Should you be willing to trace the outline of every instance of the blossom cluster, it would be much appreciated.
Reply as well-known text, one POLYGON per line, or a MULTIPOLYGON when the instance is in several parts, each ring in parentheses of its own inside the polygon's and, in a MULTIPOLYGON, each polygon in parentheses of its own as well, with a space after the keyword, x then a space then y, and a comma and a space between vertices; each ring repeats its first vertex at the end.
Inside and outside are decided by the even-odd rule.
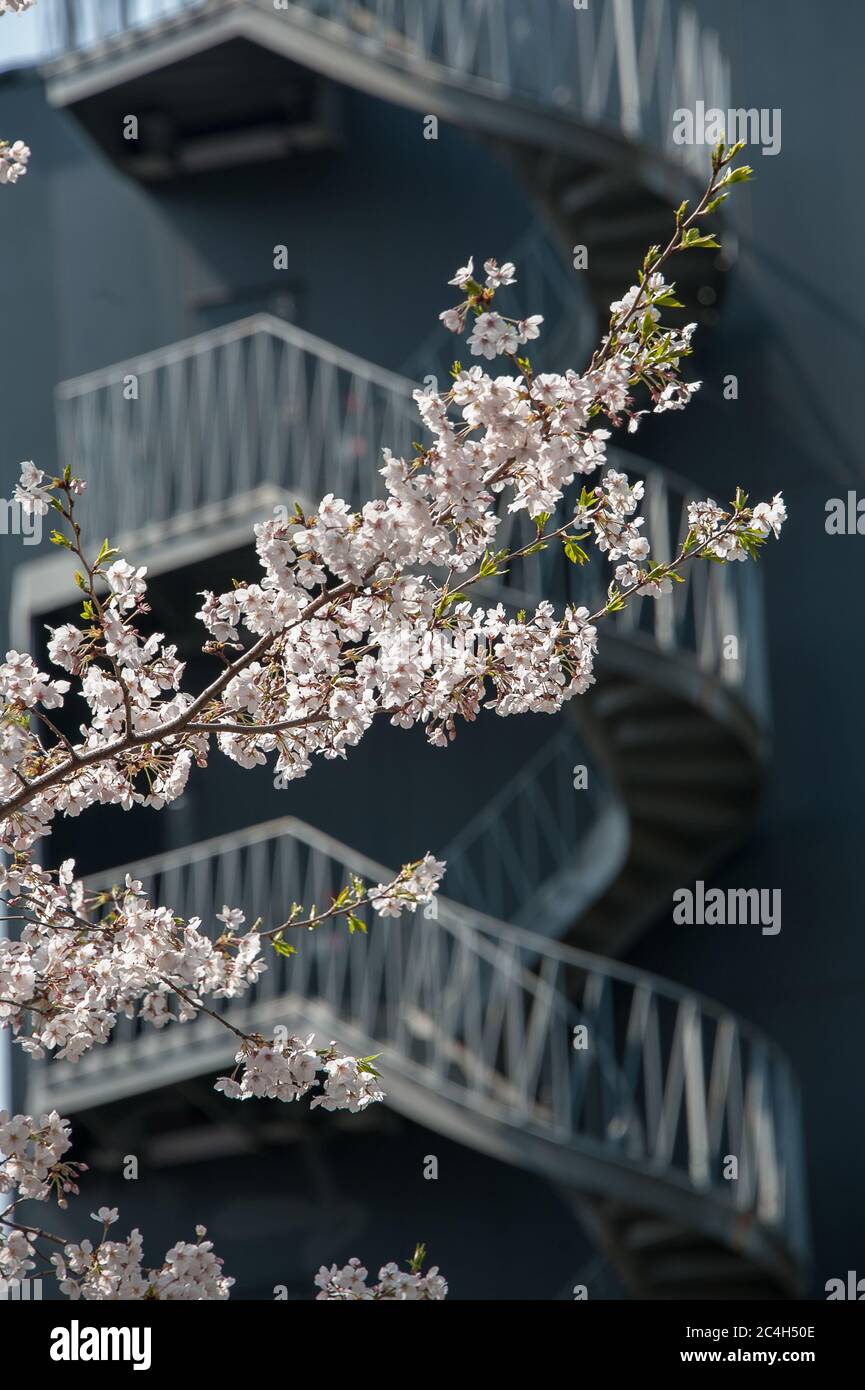
POLYGON ((367 1285, 368 1271, 357 1258, 352 1258, 343 1268, 322 1266, 315 1280, 316 1286, 321 1290, 316 1296, 317 1300, 346 1301, 396 1300, 403 1301, 443 1301, 447 1296, 448 1284, 435 1265, 425 1274, 416 1269, 402 1270, 393 1262, 379 1269, 378 1283, 367 1285))
MULTIPOLYGON (((137 1229, 124 1241, 107 1241, 107 1230, 119 1217, 116 1209, 102 1208, 91 1216, 103 1227, 102 1239, 95 1245, 87 1238, 78 1244, 49 1239, 63 1246, 62 1253, 52 1253, 49 1264, 63 1294, 74 1299, 226 1299, 233 1280, 225 1277, 203 1227, 196 1227, 196 1243, 178 1242, 167 1254, 159 1269, 142 1269, 143 1241, 137 1229)), ((53 1194, 65 1208, 68 1193, 78 1195, 77 1176, 87 1165, 65 1162, 62 1157, 71 1146, 69 1122, 54 1111, 39 1118, 0 1111, 0 1194, 17 1191, 17 1199, 0 1214, 0 1285, 5 1291, 12 1281, 26 1278, 43 1258, 37 1247, 45 1233, 18 1220, 17 1205, 24 1200, 48 1201, 53 1194)))
POLYGON ((200 919, 179 920, 170 908, 151 906, 139 882, 128 877, 112 897, 107 915, 96 908, 100 895, 88 897, 69 860, 54 874, 20 856, 0 871, 0 896, 25 920, 18 939, 0 940, 0 1025, 10 1027, 25 1051, 37 1058, 48 1052, 74 1063, 95 1044, 107 1042, 119 1014, 137 1015, 159 1029, 172 1020, 187 1021, 197 1015, 203 995, 227 1000, 245 992, 266 968, 260 957, 260 937, 254 930, 241 935, 227 929, 215 942, 205 933, 200 919))
MULTIPOLYGON (((235 1280, 222 1274, 222 1259, 214 1254, 212 1242, 206 1239, 206 1228, 200 1225, 195 1228, 196 1240, 192 1242, 178 1241, 166 1254, 161 1266, 149 1269, 143 1267, 143 1238, 136 1227, 124 1241, 101 1239, 95 1247, 90 1239, 64 1245, 63 1254, 55 1253, 50 1258, 60 1292, 74 1300, 104 1301, 109 1300, 214 1301, 227 1299, 235 1280)), ((117 1210, 102 1208, 92 1217, 106 1226, 117 1219, 117 1210)))
POLYGON ((292 1037, 282 1044, 244 1045, 236 1055, 237 1068, 234 1076, 218 1078, 215 1088, 231 1099, 265 1098, 292 1101, 305 1095, 318 1080, 320 1071, 324 1072, 323 1089, 311 1100, 311 1108, 321 1105, 327 1110, 345 1110, 356 1114, 373 1102, 383 1100, 384 1094, 377 1084, 377 1074, 368 1060, 338 1054, 335 1042, 322 1052, 312 1048, 314 1034, 305 1040, 292 1037))
MULTIPOLYGON (((521 345, 538 338, 543 316, 534 315, 522 320, 508 318, 494 311, 479 311, 467 343, 471 352, 490 360, 501 353, 513 354, 521 345)), ((471 256, 466 265, 460 268, 449 283, 469 292, 469 297, 456 306, 442 312, 439 317, 446 328, 455 333, 463 333, 479 286, 474 279, 474 262, 471 256)), ((483 264, 486 275, 484 288, 488 293, 516 283, 516 268, 512 262, 505 262, 500 268, 495 260, 490 259, 483 264)))
MULTIPOLYGON (((562 464, 574 456, 575 468, 561 470, 566 483, 577 472, 592 472, 593 442, 599 446, 610 436, 608 431, 585 432, 586 422, 602 408, 616 426, 627 417, 629 433, 635 432, 646 410, 635 410, 632 386, 638 382, 648 386, 654 413, 683 408, 702 384, 681 382, 679 375, 681 358, 690 354, 696 323, 661 332, 661 309, 675 305, 674 286, 654 271, 611 304, 611 328, 586 373, 545 374, 495 379, 498 390, 518 393, 509 400, 525 399, 529 408, 517 415, 520 422, 533 422, 537 427, 525 442, 536 451, 552 437, 550 464, 562 464), (532 407, 540 403, 552 410, 545 416, 533 415, 532 407), (580 446, 589 453, 580 467, 580 446)), ((463 333, 472 311, 476 316, 467 344, 472 354, 490 360, 502 355, 521 365, 516 355, 521 346, 539 336, 542 318, 536 315, 524 320, 511 320, 486 307, 499 287, 516 283, 515 267, 510 263, 499 269, 494 261, 485 262, 487 277, 483 286, 473 279, 472 258, 451 282, 467 292, 468 298, 439 316, 444 325, 454 333, 463 333)), ((479 403, 478 388, 487 381, 479 366, 457 375, 452 397, 458 404, 479 403)), ((465 418, 483 422, 484 412, 478 408, 465 418)))
MULTIPOLYGON (((74 681, 53 679, 16 651, 0 667, 0 694, 6 715, 0 734, 0 846, 28 850, 57 814, 76 815, 93 803, 161 808, 181 795, 194 764, 205 765, 212 745, 246 769, 271 761, 281 785, 306 774, 314 757, 344 758, 379 715, 404 729, 420 723, 433 745, 444 745, 485 707, 501 714, 554 711, 592 685, 597 618, 620 606, 621 597, 660 596, 671 589, 677 564, 655 565, 639 511, 644 484, 606 465, 607 424, 638 427, 637 391, 647 389, 653 412, 683 407, 700 384, 679 377, 695 325, 665 329, 661 319, 675 288, 655 269, 611 305, 610 328, 585 372, 536 373, 516 349, 540 331, 537 317, 495 335, 496 353, 478 348, 478 324, 491 315, 496 290, 516 283, 516 267, 487 260, 485 283, 476 282, 471 259, 453 278, 466 298, 444 317, 459 332, 473 315, 472 351, 510 358, 513 371, 492 377, 479 365, 457 370, 448 391, 414 393, 430 442, 408 460, 383 451, 383 496, 354 511, 346 501, 328 493, 311 515, 275 516, 254 527, 262 575, 220 594, 204 591, 198 615, 208 633, 203 650, 223 662, 219 675, 196 696, 182 689, 184 663, 159 631, 142 637, 136 621, 147 610, 147 567, 132 565, 106 543, 94 561, 84 557, 72 508, 84 485, 69 472, 53 480, 28 461, 15 494, 24 506, 40 512, 54 506, 69 528, 52 536, 82 559, 83 620, 50 630, 49 658, 74 681), (610 604, 597 615, 574 605, 557 615, 546 601, 527 614, 473 604, 466 591, 523 554, 560 543, 570 558, 589 559, 576 543, 586 535, 614 567, 610 604), (45 711, 62 705, 72 686, 90 712, 76 739, 45 737, 45 711), (496 552, 497 533, 508 513, 528 524, 527 544, 496 552), (576 479, 580 497, 565 500, 576 479), (435 642, 445 631, 459 642, 435 642)), ((692 506, 692 528, 683 553, 728 560, 748 554, 784 520, 781 496, 772 502, 725 511, 710 500, 692 506)))
MULTIPOLYGON (((42 1116, 38 1122, 28 1115, 10 1115, 6 1110, 0 1110, 0 1182, 0 1195, 17 1189, 22 1199, 45 1200, 54 1192, 61 1205, 66 1205, 66 1194, 78 1192, 76 1179, 83 1166, 62 1161, 71 1144, 69 1122, 54 1111, 42 1116)), ((0 1272, 3 1268, 3 1257, 0 1253, 0 1272)))
MULTIPOLYGON (((69 1121, 54 1111, 41 1117, 0 1111, 0 1194, 18 1194, 0 1213, 0 1298, 6 1297, 16 1281, 45 1273, 55 1276, 59 1292, 71 1300, 102 1301, 221 1301, 229 1298, 234 1279, 225 1275, 204 1226, 195 1226, 195 1241, 177 1241, 157 1267, 145 1267, 142 1235, 136 1227, 124 1240, 108 1239, 109 1230, 119 1219, 118 1209, 104 1206, 89 1215, 102 1231, 96 1240, 67 1241, 23 1220, 18 1208, 25 1199, 46 1202, 55 1197, 61 1207, 67 1207, 67 1194, 78 1194, 77 1177, 87 1166, 63 1159, 71 1144, 69 1121)), ((365 1288, 366 1272, 355 1259, 343 1270, 321 1268, 316 1279, 320 1299, 444 1299, 448 1286, 434 1266, 425 1276, 420 1272, 422 1247, 405 1273, 392 1263, 381 1269, 377 1286, 365 1288)))
POLYGON ((707 554, 724 561, 745 561, 753 552, 748 540, 762 540, 771 535, 778 538, 787 515, 782 493, 777 493, 770 503, 759 503, 752 510, 749 525, 744 531, 729 530, 725 526, 726 514, 713 499, 690 504, 688 511, 689 526, 697 544, 704 545, 707 554))
MULTIPOLYGON (((75 1062, 95 1045, 107 1043, 119 1015, 136 1016, 158 1029, 197 1018, 205 1002, 236 998, 245 993, 267 968, 260 952, 263 939, 280 936, 297 921, 265 936, 255 926, 243 932, 245 913, 227 905, 217 916, 222 929, 214 939, 198 916, 183 920, 168 906, 152 906, 139 881, 127 875, 123 887, 90 893, 75 875, 73 860, 65 861, 57 872, 47 871, 20 854, 0 870, 0 899, 23 924, 17 939, 0 939, 0 1027, 10 1027, 18 1043, 33 1057, 53 1056, 75 1062)), ((335 1043, 318 1054, 296 1039, 281 1048, 258 1037, 243 1041, 241 1080, 224 1078, 216 1086, 232 1097, 275 1096, 288 1101, 306 1093, 321 1073, 324 1087, 314 1103, 355 1112, 383 1096, 370 1066, 338 1053, 335 1043)), ((336 898, 336 907, 302 924, 313 927, 337 910, 348 914, 367 902, 380 915, 397 915, 431 900, 446 866, 429 856, 407 867, 389 884, 375 884, 366 893, 360 880, 336 898)))
POLYGON ((0 184, 15 184, 27 171, 27 167, 31 153, 30 148, 21 139, 10 142, 0 140, 0 184))

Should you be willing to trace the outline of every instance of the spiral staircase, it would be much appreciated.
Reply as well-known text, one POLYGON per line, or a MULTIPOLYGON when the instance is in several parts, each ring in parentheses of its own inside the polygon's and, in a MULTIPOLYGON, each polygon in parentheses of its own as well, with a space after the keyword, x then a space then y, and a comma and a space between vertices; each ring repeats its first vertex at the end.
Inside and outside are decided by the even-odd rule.
MULTIPOLYGON (((332 1037, 356 1053, 380 1053, 390 1105, 427 1126, 552 1181, 567 1198, 623 1284, 637 1297, 792 1297, 802 1289, 808 1244, 798 1092, 789 1064, 767 1039, 712 1001, 615 960, 669 903, 673 888, 693 882, 741 835, 756 802, 769 739, 759 575, 753 566, 694 565, 687 584, 662 601, 635 603, 604 627, 594 689, 553 725, 549 741, 448 845, 447 894, 433 915, 371 924, 368 936, 324 930, 305 938, 295 958, 277 957, 250 995, 225 1008, 235 1028, 268 1032, 277 1024, 332 1037), (584 791, 573 784, 577 764, 589 771, 584 791), (727 1178, 729 1155, 738 1158, 738 1178, 727 1178)), ((524 26, 527 7, 488 0, 461 7, 444 0, 312 0, 277 11, 254 0, 174 0, 162 21, 135 26, 135 5, 118 2, 113 29, 104 3, 59 10, 90 17, 76 35, 63 28, 46 71, 51 100, 81 110, 113 88, 238 35, 380 97, 453 120, 506 147, 568 246, 589 240, 591 295, 601 308, 628 282, 661 204, 693 174, 694 152, 672 146, 670 112, 698 97, 726 106, 725 68, 712 39, 667 0, 612 0, 575 16, 571 6, 543 0, 548 45, 524 26)), ((418 431, 409 378, 386 371, 273 317, 260 315, 62 384, 57 391, 59 458, 92 481, 87 526, 158 569, 183 545, 216 546, 232 526, 295 497, 311 506, 327 490, 357 501, 378 492, 380 446, 406 453, 418 431), (121 387, 135 377, 139 408, 129 411, 121 387)), ((210 920, 226 901, 272 921, 286 900, 325 902, 352 873, 379 882, 390 871, 287 816, 100 875, 117 881, 127 869, 177 912, 210 920)), ((81 1111, 225 1067, 234 1052, 229 1035, 209 1019, 157 1033, 121 1019, 112 1042, 71 1066, 30 1066, 28 1107, 81 1111)), ((520 562, 486 588, 490 601, 527 609, 542 597, 599 606, 606 582, 599 560, 580 570, 549 550, 520 562)), ((687 484, 635 456, 610 450, 610 463, 646 480, 647 530, 659 561, 674 555, 692 493, 687 484)), ((536 243, 514 253, 538 285, 531 306, 566 343, 573 326, 560 276, 536 243)), ((21 567, 15 605, 33 615, 66 582, 61 557, 21 567)), ((516 521, 503 515, 500 544, 507 544, 516 521)), ((421 381, 425 352, 406 367, 421 381)))

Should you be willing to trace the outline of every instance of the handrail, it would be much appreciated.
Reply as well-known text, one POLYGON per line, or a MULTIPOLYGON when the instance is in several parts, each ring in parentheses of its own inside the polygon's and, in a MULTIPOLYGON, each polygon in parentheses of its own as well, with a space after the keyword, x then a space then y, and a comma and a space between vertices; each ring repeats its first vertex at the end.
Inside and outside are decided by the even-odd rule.
POLYGON ((615 0, 577 10, 572 0, 533 0, 532 9, 503 0, 373 0, 289 0, 275 12, 272 0, 66 0, 49 15, 44 29, 46 54, 59 55, 58 68, 98 58, 116 45, 127 46, 176 25, 208 16, 266 10, 283 24, 314 33, 397 70, 416 75, 421 68, 441 82, 512 103, 528 103, 566 120, 575 118, 657 147, 675 162, 693 165, 701 152, 673 142, 673 112, 680 107, 693 108, 697 99, 726 110, 729 104, 729 67, 714 29, 702 26, 694 10, 673 0, 615 0))
POLYGON ((271 313, 261 311, 154 350, 128 358, 106 367, 65 380, 57 385, 58 398, 67 399, 113 384, 128 374, 147 372, 233 344, 257 332, 266 332, 301 351, 315 356, 338 369, 363 378, 394 392, 404 394, 415 387, 406 375, 390 371, 271 313))
MULTIPOLYGON (((123 864, 92 875, 100 887, 122 883, 127 873, 144 882, 285 839, 297 842, 340 866, 336 877, 354 874, 371 882, 387 882, 394 876, 391 869, 316 827, 289 814, 123 864)), ((673 1001, 694 1001, 703 1013, 720 1021, 729 1016, 728 1008, 708 996, 623 960, 608 958, 556 939, 540 942, 535 930, 502 921, 452 900, 446 895, 439 895, 440 913, 423 921, 447 919, 472 924, 481 934, 499 943, 537 954, 539 950, 563 964, 588 972, 600 972, 633 986, 644 984, 673 1001)), ((741 1034, 782 1058, 783 1054, 774 1042, 753 1025, 743 1020, 738 1027, 741 1034)), ((196 914, 206 920, 206 913, 196 910, 196 914)))
POLYGON ((380 490, 381 450, 386 446, 405 454, 419 430, 411 383, 269 314, 259 314, 60 384, 55 394, 60 465, 68 463, 91 483, 92 503, 84 520, 90 535, 115 535, 271 484, 290 483, 298 495, 313 503, 328 489, 357 503, 380 490), (123 473, 123 496, 111 483, 123 473))

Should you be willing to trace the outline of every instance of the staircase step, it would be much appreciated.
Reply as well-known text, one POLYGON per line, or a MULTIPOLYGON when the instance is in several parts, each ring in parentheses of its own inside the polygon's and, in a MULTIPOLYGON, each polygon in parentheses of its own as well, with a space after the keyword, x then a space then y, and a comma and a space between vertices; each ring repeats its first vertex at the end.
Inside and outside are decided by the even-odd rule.
MULTIPOLYGON (((632 921, 635 914, 639 915, 653 904, 662 902, 669 890, 667 883, 660 881, 656 867, 629 862, 603 900, 604 917, 612 927, 621 926, 632 921)), ((592 915, 589 919, 594 927, 596 919, 592 915)))
POLYGON ((631 863, 643 874, 652 874, 656 882, 663 877, 677 883, 684 873, 693 868, 694 858, 693 846, 684 838, 671 832, 659 831, 653 823, 641 820, 632 823, 630 853, 631 863))
POLYGON ((611 732, 617 746, 628 750, 641 747, 648 748, 664 745, 715 748, 727 745, 727 735, 709 722, 708 717, 694 710, 691 714, 649 715, 644 719, 635 719, 629 716, 611 722, 611 732))
POLYGON ((622 785, 635 788, 664 786, 699 787, 712 791, 716 788, 747 788, 753 785, 755 778, 754 768, 743 759, 737 759, 720 750, 710 755, 697 755, 689 759, 678 759, 670 755, 651 752, 633 754, 619 774, 619 780, 622 785))
POLYGON ((669 216, 659 216, 657 212, 646 212, 638 208, 626 213, 599 215, 594 209, 583 217, 574 219, 574 232, 576 239, 581 237, 589 249, 598 244, 611 248, 622 242, 627 243, 629 255, 635 243, 645 247, 660 243, 662 238, 669 239, 671 221, 669 216))
POLYGON ((632 812, 650 825, 679 827, 691 838, 713 835, 722 832, 742 816, 741 798, 736 794, 716 792, 711 798, 632 790, 627 800, 632 812))
POLYGON ((589 697, 593 709, 606 719, 638 711, 642 714, 650 711, 662 714, 669 710, 670 700, 663 692, 641 682, 628 680, 617 682, 608 681, 592 690, 589 697))
POLYGON ((684 1230, 679 1225, 660 1219, 645 1217, 627 1217, 617 1229, 617 1238, 624 1248, 633 1253, 638 1253, 644 1250, 656 1251, 665 1248, 688 1248, 693 1246, 693 1234, 684 1230))
POLYGON ((554 191, 554 196, 561 211, 568 217, 577 217, 583 212, 595 209, 601 203, 606 204, 621 197, 626 188, 619 174, 606 172, 585 174, 577 179, 573 177, 575 171, 564 163, 559 176, 568 177, 568 182, 554 191))
POLYGON ((754 1278, 754 1268, 741 1256, 719 1247, 701 1244, 674 1252, 645 1252, 642 1258, 642 1267, 651 1286, 696 1282, 727 1287, 749 1277, 754 1278))
POLYGON ((744 1268, 739 1282, 728 1284, 701 1283, 690 1277, 681 1282, 655 1285, 647 1296, 654 1300, 679 1302, 692 1300, 707 1301, 771 1301, 786 1300, 790 1295, 770 1278, 761 1279, 744 1268))

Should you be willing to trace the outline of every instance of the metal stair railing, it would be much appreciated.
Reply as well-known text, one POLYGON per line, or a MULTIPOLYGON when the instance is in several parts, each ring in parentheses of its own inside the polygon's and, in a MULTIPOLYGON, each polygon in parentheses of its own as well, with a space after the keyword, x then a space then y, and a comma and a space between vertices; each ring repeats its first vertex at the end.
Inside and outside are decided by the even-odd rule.
POLYGON ((407 456, 421 428, 409 382, 269 314, 258 314, 59 385, 55 394, 60 467, 68 463, 91 484, 84 524, 92 538, 135 532, 144 525, 171 523, 173 518, 270 484, 287 485, 313 505, 328 490, 357 504, 381 492, 382 448, 407 456))
MULTIPOLYGON (((280 1024, 382 1055, 381 1066, 395 1103, 440 1128, 474 1138, 478 1146, 546 1174, 652 1209, 652 1193, 663 1191, 663 1206, 712 1231, 724 1226, 731 1241, 749 1224, 798 1259, 805 1250, 806 1226, 797 1087, 789 1065, 773 1044, 720 1006, 640 970, 592 956, 442 899, 435 915, 373 920, 366 936, 328 928, 300 937, 296 956, 276 958, 248 996, 219 1005, 234 1026, 248 1032, 280 1024), (724 1168, 730 1154, 738 1157, 738 1180, 729 1182, 724 1168)), ((389 872, 293 818, 284 819, 114 870, 113 881, 131 872, 159 902, 210 923, 226 901, 270 922, 292 898, 323 904, 353 872, 373 882, 386 880, 389 872)), ((62 1101, 66 1112, 228 1065, 237 1043, 209 1019, 156 1032, 137 1020, 120 1019, 113 1040, 73 1065, 58 1063, 31 1067, 29 1104, 37 1109, 62 1101)))
POLYGON ((487 913, 497 919, 525 925, 553 938, 562 936, 607 887, 626 860, 629 832, 627 816, 598 762, 590 757, 572 721, 568 719, 446 846, 441 855, 448 862, 447 894, 459 903, 487 913), (585 784, 576 785, 574 775, 579 765, 585 773, 585 784))
POLYGON ((399 70, 430 75, 446 84, 474 90, 500 101, 524 103, 613 131, 662 150, 670 159, 690 166, 702 158, 700 150, 673 142, 673 111, 693 107, 698 99, 727 111, 729 104, 729 71, 715 30, 701 25, 694 10, 673 0, 612 0, 577 11, 572 0, 532 0, 531 8, 511 0, 292 0, 275 10, 272 0, 73 0, 64 0, 47 18, 44 31, 46 54, 67 55, 67 64, 106 51, 111 44, 139 42, 160 27, 233 11, 266 10, 279 22, 312 31, 399 70))
POLYGON ((44 57, 89 52, 109 42, 125 38, 132 41, 164 21, 180 19, 189 12, 203 10, 211 0, 61 0, 45 7, 39 17, 44 57))

